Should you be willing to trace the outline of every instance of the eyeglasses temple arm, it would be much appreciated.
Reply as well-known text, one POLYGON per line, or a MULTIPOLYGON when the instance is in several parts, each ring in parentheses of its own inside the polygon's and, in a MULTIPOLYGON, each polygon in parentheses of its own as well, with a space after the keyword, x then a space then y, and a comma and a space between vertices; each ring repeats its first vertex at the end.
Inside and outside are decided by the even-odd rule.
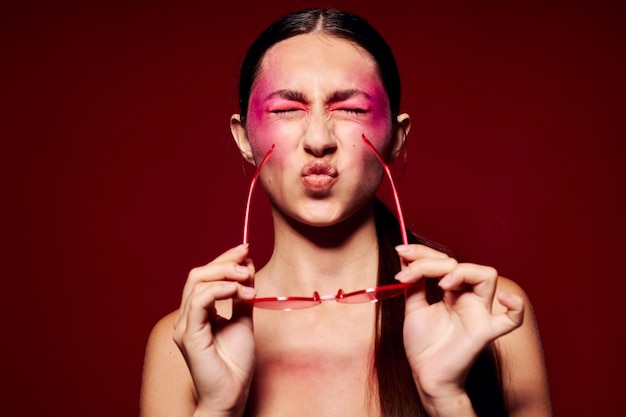
POLYGON ((251 182, 248 194, 244 221, 243 240, 243 244, 247 244, 248 242, 249 215, 250 211, 251 199, 255 186, 261 170, 273 152, 276 145, 272 144, 272 145, 263 158, 257 168, 251 182))
MULTIPOLYGON (((399 197, 388 164, 384 161, 379 153, 370 141, 369 141, 363 133, 362 139, 372 151, 383 167, 391 185, 398 218, 400 225, 400 229, 403 243, 408 245, 408 240, 404 218, 399 200, 399 197)), ((250 211, 251 199, 253 192, 261 170, 273 152, 275 147, 274 143, 261 161, 252 179, 247 199, 244 224, 243 239, 243 244, 248 244, 249 215, 250 211)))
POLYGON ((408 244, 408 239, 405 225, 404 218, 399 200, 399 197, 388 165, 383 159, 372 143, 368 140, 364 134, 362 134, 362 138, 364 142, 368 145, 379 161, 384 169, 389 180, 391 185, 400 226, 400 229, 403 243, 406 245, 408 244))

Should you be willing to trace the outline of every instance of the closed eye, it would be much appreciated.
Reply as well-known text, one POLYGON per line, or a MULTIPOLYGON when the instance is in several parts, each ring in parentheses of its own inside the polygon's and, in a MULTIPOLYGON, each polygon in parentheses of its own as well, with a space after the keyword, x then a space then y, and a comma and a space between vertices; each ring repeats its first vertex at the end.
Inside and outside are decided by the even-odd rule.
POLYGON ((352 114, 363 114, 368 113, 368 110, 361 108, 340 108, 338 110, 352 114))
POLYGON ((279 109, 274 109, 270 110, 271 113, 276 114, 282 114, 299 111, 303 109, 297 108, 281 108, 279 109))

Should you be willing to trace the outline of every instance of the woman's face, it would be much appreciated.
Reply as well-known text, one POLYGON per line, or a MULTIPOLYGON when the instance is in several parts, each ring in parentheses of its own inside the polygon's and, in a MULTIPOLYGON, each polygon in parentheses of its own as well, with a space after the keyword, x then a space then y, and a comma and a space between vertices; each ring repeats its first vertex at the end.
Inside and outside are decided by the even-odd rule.
POLYGON ((372 198, 380 182, 382 169, 375 156, 362 141, 363 133, 383 155, 389 155, 392 132, 392 126, 389 102, 373 58, 361 48, 345 40, 320 34, 312 33, 289 38, 275 45, 267 51, 261 63, 259 72, 251 91, 246 126, 247 135, 254 159, 258 163, 273 143, 276 149, 261 173, 261 180, 275 208, 284 214, 306 224, 321 226, 331 225, 346 219, 372 198))

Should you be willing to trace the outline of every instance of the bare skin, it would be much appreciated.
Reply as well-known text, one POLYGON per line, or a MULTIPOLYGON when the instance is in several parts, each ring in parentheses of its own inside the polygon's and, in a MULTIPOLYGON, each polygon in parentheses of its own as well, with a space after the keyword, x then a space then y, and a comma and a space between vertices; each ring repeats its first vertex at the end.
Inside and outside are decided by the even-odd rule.
MULTIPOLYGON (((256 368, 252 393, 259 415, 277 415, 275 410, 286 410, 285 416, 297 411, 299 415, 305 415, 303 410, 311 410, 311 415, 376 415, 370 408, 366 370, 371 362, 371 328, 374 319, 370 320, 372 304, 354 306, 329 303, 314 309, 297 312, 257 311, 254 317, 254 337, 256 345, 256 368), (342 402, 327 401, 339 392, 342 402), (279 321, 276 314, 282 314, 279 321)), ((195 388, 187 365, 171 335, 177 311, 158 323, 153 332, 147 349, 142 402, 142 416, 193 416, 197 406, 195 388)), ((498 339, 497 345, 502 357, 505 378, 504 385, 513 416, 550 416, 547 380, 534 320, 527 299, 524 324, 514 331, 498 339)), ((511 281, 499 277, 498 286, 523 296, 523 292, 511 281)), ((505 311, 505 307, 494 299, 493 312, 497 313, 505 311)), ((223 315, 229 316, 228 306, 224 307, 223 315)), ((220 415, 236 415, 226 412, 220 415)))
MULTIPOLYGON (((375 286, 378 261, 372 199, 381 177, 380 165, 358 140, 364 133, 390 161, 399 153, 402 140, 401 124, 408 133, 411 124, 407 115, 400 115, 393 127, 374 59, 347 41, 313 33, 279 42, 266 53, 250 99, 251 107, 245 127, 238 114, 231 118, 231 131, 246 160, 256 164, 271 144, 276 143, 276 152, 262 174, 262 182, 273 203, 275 246, 271 260, 257 273, 245 245, 230 249, 211 262, 190 272, 179 309, 156 324, 147 346, 142 393, 142 416, 241 416, 248 401, 255 416, 378 416, 371 375, 374 323, 374 304, 345 305, 329 301, 311 309, 291 312, 254 310, 240 301, 258 296, 327 294, 375 286), (313 160, 321 160, 333 175, 309 177, 305 167, 313 160)), ((502 358, 505 393, 513 416, 551 416, 546 373, 532 309, 523 290, 488 266, 458 263, 446 255, 421 245, 399 246, 398 253, 406 266, 396 278, 402 282, 417 282, 417 290, 408 295, 404 337, 406 351, 423 404, 431 416, 470 416, 475 415, 463 387, 464 377, 478 352, 494 339, 502 358), (418 284, 424 276, 438 276, 446 295, 442 303, 428 305, 418 284)))

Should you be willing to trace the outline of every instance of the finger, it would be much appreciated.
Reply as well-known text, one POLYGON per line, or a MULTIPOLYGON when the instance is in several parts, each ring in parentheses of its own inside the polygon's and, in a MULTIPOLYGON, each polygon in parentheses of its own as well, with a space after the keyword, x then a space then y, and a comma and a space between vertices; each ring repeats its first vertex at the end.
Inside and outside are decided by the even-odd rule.
POLYGON ((245 257, 247 251, 246 247, 246 252, 229 259, 222 259, 218 261, 214 261, 204 266, 193 268, 189 273, 187 281, 183 290, 182 299, 181 304, 188 297, 198 283, 221 280, 233 280, 239 282, 244 282, 248 280, 254 275, 255 271, 252 261, 245 257))
POLYGON ((175 327, 188 310, 188 301, 190 297, 207 283, 219 282, 215 280, 231 280, 244 283, 249 286, 253 286, 253 279, 255 272, 253 261, 246 257, 241 264, 236 264, 231 261, 225 261, 218 263, 214 262, 203 267, 194 268, 191 272, 184 289, 178 314, 176 316, 174 322, 175 327))
POLYGON ((189 282, 192 286, 197 283, 202 282, 220 280, 227 278, 238 281, 242 281, 249 279, 254 270, 253 268, 250 268, 251 264, 238 262, 230 261, 220 261, 201 267, 197 267, 191 270, 189 276, 189 282))
POLYGON ((467 263, 457 264, 457 266, 443 277, 439 282, 439 286, 445 291, 457 291, 465 288, 469 286, 475 294, 488 300, 492 300, 495 292, 496 281, 498 276, 497 271, 491 267, 467 263))
POLYGON ((213 266, 212 272, 217 273, 221 268, 220 281, 210 280, 200 281, 191 286, 187 286, 179 311, 174 323, 176 327, 183 316, 187 315, 190 307, 190 300, 195 297, 198 293, 205 292, 207 287, 213 287, 231 282, 234 284, 241 281, 244 285, 237 285, 237 292, 234 297, 238 297, 244 299, 253 298, 255 294, 253 286, 255 269, 251 258, 244 261, 245 265, 230 265, 222 264, 213 266), (231 267, 235 268, 235 275, 231 274, 233 270, 231 267), (241 274, 237 277, 236 274, 241 274))
POLYGON ((436 250, 427 246, 420 244, 410 244, 406 245, 401 245, 394 247, 401 258, 409 263, 416 260, 427 257, 440 258, 448 258, 448 255, 442 252, 436 250))
POLYGON ((231 319, 236 320, 243 318, 247 318, 251 319, 254 305, 253 303, 241 302, 244 300, 249 300, 253 299, 256 295, 256 290, 252 287, 240 285, 240 289, 238 293, 238 297, 233 300, 233 306, 232 315, 231 319))
POLYGON ((235 319, 239 319, 242 317, 252 318, 253 304, 249 303, 240 302, 240 300, 248 300, 254 298, 256 295, 256 291, 254 288, 254 278, 255 272, 254 265, 251 259, 247 258, 245 263, 251 272, 250 278, 241 285, 239 286, 238 299, 234 299, 232 318, 235 319))
POLYGON ((420 308, 425 308, 429 307, 429 305, 426 293, 426 280, 418 280, 416 284, 407 289, 405 307, 405 316, 420 308))
POLYGON ((523 323, 524 315, 524 300, 519 296, 507 291, 498 291, 497 296, 498 301, 507 308, 507 311, 494 317, 493 327, 495 332, 497 333, 496 337, 502 336, 518 327, 523 323))
POLYGON ((190 273, 181 297, 181 304, 179 309, 179 313, 176 318, 175 323, 181 319, 181 315, 184 315, 188 309, 188 303, 190 298, 195 294, 202 290, 207 284, 230 281, 245 281, 249 279, 249 268, 241 266, 237 264, 230 264, 222 263, 220 264, 214 264, 209 267, 194 268, 190 273))
MULTIPOLYGON (((235 247, 228 250, 210 262, 203 266, 197 267, 191 270, 188 277, 188 282, 193 283, 204 279, 208 276, 215 274, 213 271, 223 265, 231 265, 234 267, 245 263, 249 250, 248 244, 235 247)), ((245 269, 236 269, 236 271, 245 273, 245 269)))
MULTIPOLYGON (((230 282, 232 281, 208 281, 206 282, 201 282, 197 283, 193 286, 186 289, 186 294, 184 295, 174 321, 174 328, 182 327, 182 328, 186 327, 186 323, 191 306, 191 302, 201 293, 206 293, 205 289, 211 287, 215 288, 219 285, 230 282)), ((208 305, 207 310, 208 312, 208 305)))
POLYGON ((244 260, 247 255, 249 251, 249 244, 241 244, 227 250, 213 260, 212 262, 218 262, 223 261, 234 260, 240 262, 244 260))
MULTIPOLYGON (((232 282, 211 283, 203 286, 204 288, 192 296, 187 304, 187 309, 181 321, 181 325, 174 330, 174 339, 178 346, 184 351, 188 350, 201 351, 212 348, 214 333, 219 331, 220 327, 233 320, 219 316, 215 306, 217 300, 230 299, 251 299, 256 295, 256 291, 252 288, 232 282)), ((249 320, 250 328, 252 317, 250 313, 245 319, 249 320)), ((245 317, 238 317, 235 319, 240 320, 245 317)))
POLYGON ((448 257, 443 258, 441 257, 430 257, 426 258, 421 258, 410 263, 403 268, 395 277, 398 281, 408 283, 415 282, 424 277, 440 277, 450 273, 453 269, 457 267, 458 263, 455 259, 448 257))
POLYGON ((187 304, 183 320, 185 321, 185 335, 192 335, 206 332, 206 326, 212 324, 212 322, 217 316, 215 308, 215 301, 230 298, 237 294, 239 287, 238 283, 225 281, 206 285, 196 293, 191 296, 187 304))
MULTIPOLYGON (((194 287, 191 294, 190 294, 183 300, 181 305, 178 310, 177 314, 174 321, 174 340, 182 342, 182 338, 187 328, 187 324, 192 300, 203 290, 211 285, 217 285, 218 283, 199 284, 194 287)), ((205 308, 208 314, 216 314, 215 306, 210 306, 207 304, 205 308)))

